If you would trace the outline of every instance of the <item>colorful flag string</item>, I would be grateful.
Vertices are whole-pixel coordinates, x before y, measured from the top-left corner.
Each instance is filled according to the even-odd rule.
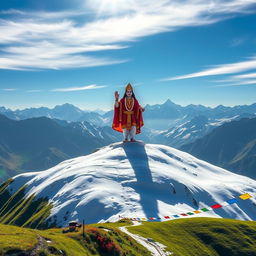
[[[232,198],[227,200],[220,204],[218,204],[218,203],[211,206],[202,208],[198,210],[196,210],[189,212],[172,215],[165,216],[161,217],[153,217],[145,218],[147,217],[140,218],[136,217],[131,218],[129,217],[119,216],[120,218],[125,219],[133,220],[138,221],[155,221],[170,220],[177,219],[177,218],[189,216],[202,213],[205,212],[211,211],[217,209],[219,209],[226,206],[234,204],[239,202],[239,200],[246,200],[252,198],[252,197],[253,196],[248,193],[244,193],[246,194],[239,195],[238,198]]]

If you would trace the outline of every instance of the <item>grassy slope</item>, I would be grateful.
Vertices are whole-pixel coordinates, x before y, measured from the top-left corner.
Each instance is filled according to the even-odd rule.
[[[45,228],[49,227],[56,226],[54,220],[51,221],[51,225],[49,220],[46,220],[50,214],[51,209],[53,205],[49,203],[47,198],[36,199],[34,195],[26,196],[25,192],[26,186],[21,187],[17,191],[12,194],[9,192],[7,188],[13,181],[11,178],[4,183],[0,185],[0,223],[3,224],[15,225],[20,226],[32,228]]]
[[[14,226],[8,225],[4,225],[0,224],[0,255],[4,255],[7,251],[12,250],[19,250],[28,252],[33,249],[37,245],[38,241],[38,236],[43,236],[41,237],[47,238],[51,240],[51,246],[57,249],[64,251],[69,255],[75,255],[79,256],[85,255],[89,255],[85,249],[79,243],[65,235],[64,235],[59,231],[50,231],[52,230],[42,231],[36,230]]]
[[[0,223],[0,256],[4,252],[8,251],[10,249],[15,249],[26,250],[32,248],[36,245],[37,241],[36,237],[33,231],[31,230],[25,229],[18,227],[6,225],[1,225]]]
[[[159,223],[153,222],[144,222],[142,226],[128,227],[129,231],[139,234],[145,237],[151,238],[167,246],[167,250],[178,256],[206,256],[210,255],[231,256],[252,256],[256,255],[256,223],[252,221],[241,221],[229,219],[201,218],[189,218]],[[117,229],[118,227],[131,224],[129,223],[111,223],[88,225],[85,228],[85,238],[83,238],[81,230],[75,233],[62,233],[62,229],[37,230],[8,225],[0,225],[0,255],[2,255],[11,249],[30,251],[38,244],[39,237],[44,238],[44,244],[36,251],[45,253],[40,255],[52,255],[49,247],[65,252],[66,256],[95,255],[108,256],[106,255],[148,256],[151,254],[138,244],[131,238]],[[46,244],[45,239],[52,242]],[[109,245],[104,249],[101,245]],[[101,237],[101,243],[97,238]]]
[[[191,218],[189,219],[182,219],[159,223],[146,223],[143,225],[135,227],[128,227],[129,231],[135,233],[139,234],[145,237],[149,237],[167,246],[167,250],[175,253],[172,255],[181,256],[206,256],[210,255],[215,256],[215,255],[228,256],[252,256],[256,255],[256,222],[252,221],[241,221],[229,219],[201,218]]]
[[[38,255],[40,252],[45,254],[40,254],[41,255],[51,255],[51,248],[55,248],[54,250],[60,250],[67,256],[82,256],[100,255],[104,256],[117,255],[141,256],[139,255],[150,256],[150,253],[133,239],[119,231],[116,227],[123,225],[127,225],[127,223],[121,223],[112,225],[106,224],[106,228],[110,231],[106,231],[101,228],[96,227],[102,225],[87,225],[85,228],[85,237],[82,236],[82,229],[78,232],[62,234],[62,229],[39,230],[17,227],[18,226],[4,225],[0,224],[0,255],[5,255],[3,254],[10,250],[21,250],[29,254],[37,245],[40,237],[44,242],[37,251]],[[101,242],[99,242],[99,237],[101,238]],[[51,241],[49,244],[46,240]]]

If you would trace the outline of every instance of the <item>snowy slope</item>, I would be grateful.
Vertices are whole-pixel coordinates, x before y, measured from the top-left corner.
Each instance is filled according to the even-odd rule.
[[[119,142],[104,147],[92,154],[65,161],[50,169],[38,173],[27,173],[16,176],[8,189],[13,193],[20,187],[27,183],[27,194],[36,193],[37,197],[43,197],[47,196],[54,206],[50,216],[57,218],[58,225],[66,225],[68,221],[76,219],[80,221],[84,218],[86,223],[92,223],[106,221],[117,221],[119,215],[130,217],[162,217],[166,215],[177,214],[194,210],[213,205],[248,192],[255,195],[256,189],[256,181],[246,177],[235,174],[202,161],[188,154],[170,147],[156,144],[145,144],[141,142],[123,144]],[[240,200],[238,204],[231,205],[208,213],[198,214],[199,217],[205,216],[224,217],[249,220],[256,219],[256,208],[254,204],[256,199]]]

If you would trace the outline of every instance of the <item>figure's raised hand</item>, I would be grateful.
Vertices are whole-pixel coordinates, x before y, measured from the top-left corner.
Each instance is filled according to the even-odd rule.
[[[115,91],[115,99],[118,100],[119,96],[119,95],[118,91]]]

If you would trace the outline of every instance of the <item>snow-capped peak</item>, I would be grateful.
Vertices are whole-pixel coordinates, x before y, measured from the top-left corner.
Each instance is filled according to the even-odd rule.
[[[172,214],[177,214],[194,210],[221,202],[247,192],[256,193],[256,181],[246,177],[238,175],[200,160],[186,153],[167,146],[155,144],[144,144],[143,142],[125,143],[120,142],[108,145],[89,155],[67,160],[50,169],[36,173],[26,173],[15,177],[11,186],[13,191],[26,184],[28,185],[26,190],[27,194],[34,194],[38,197],[48,197],[53,206],[50,217],[56,217],[58,225],[65,225],[68,221],[76,219],[80,221],[84,219],[88,223],[118,220],[119,215],[129,217],[161,217]],[[200,216],[216,216],[250,220],[256,217],[256,208],[251,205],[256,200],[252,198],[246,202],[242,200],[237,204],[206,213],[200,214]]]

